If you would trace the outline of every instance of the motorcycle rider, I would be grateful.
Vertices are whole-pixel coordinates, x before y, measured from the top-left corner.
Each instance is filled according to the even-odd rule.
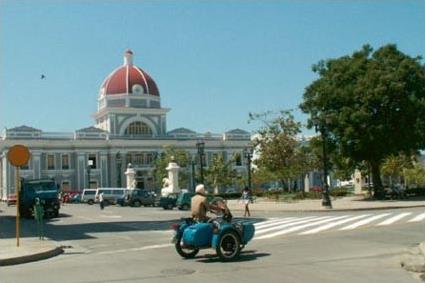
[[[195,190],[196,195],[192,197],[191,202],[191,211],[192,217],[195,221],[200,222],[205,222],[209,220],[209,217],[207,216],[207,212],[210,211],[214,212],[222,208],[218,207],[220,206],[209,204],[207,199],[206,194],[205,188],[203,184],[198,184]]]

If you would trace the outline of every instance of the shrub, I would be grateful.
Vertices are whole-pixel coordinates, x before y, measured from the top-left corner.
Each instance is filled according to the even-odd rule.
[[[330,195],[334,197],[343,197],[348,195],[349,193],[349,192],[348,188],[335,188],[330,191]]]
[[[406,192],[406,195],[423,196],[425,196],[425,187],[423,188],[412,188],[406,189],[405,194]]]

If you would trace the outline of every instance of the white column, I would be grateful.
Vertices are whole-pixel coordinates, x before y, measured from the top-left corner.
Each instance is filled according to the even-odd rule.
[[[309,192],[310,186],[309,174],[306,174],[304,180],[304,190],[305,192]]]
[[[33,166],[32,171],[33,169],[33,175],[35,179],[41,179],[41,152],[32,152]]]
[[[134,189],[136,188],[136,184],[135,175],[136,173],[134,169],[131,164],[132,163],[129,163],[126,172],[124,173],[126,176],[126,183],[127,189]]]
[[[355,194],[362,194],[362,175],[360,170],[356,169],[354,173],[354,188]]]

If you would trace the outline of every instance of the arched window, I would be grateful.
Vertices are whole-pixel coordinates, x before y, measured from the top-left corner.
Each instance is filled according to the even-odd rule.
[[[140,136],[152,136],[152,131],[150,127],[145,123],[138,121],[130,124],[125,131],[125,135]]]

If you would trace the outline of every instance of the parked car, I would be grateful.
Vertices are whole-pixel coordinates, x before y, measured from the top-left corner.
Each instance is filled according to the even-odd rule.
[[[172,193],[165,197],[160,197],[158,206],[162,207],[164,209],[173,209],[175,206],[176,208],[177,197],[178,199],[178,194],[174,193]]]
[[[225,190],[225,194],[234,194],[240,192],[235,188],[228,188]]]
[[[195,194],[191,192],[181,192],[178,196],[176,203],[177,208],[181,210],[187,210],[191,208],[191,199]]]
[[[81,201],[81,195],[80,193],[76,193],[78,194],[74,194],[70,199],[69,202],[72,203],[80,203]]]
[[[98,200],[101,193],[103,193],[103,198],[105,206],[106,205],[112,204],[116,204],[118,199],[120,199],[127,195],[129,191],[129,189],[123,188],[98,188],[95,195],[95,200]]]
[[[62,200],[60,200],[64,203],[66,203],[70,202],[73,197],[77,194],[79,194],[79,192],[75,191],[71,192],[66,192],[62,194]]]
[[[187,210],[191,209],[191,199],[195,194],[196,193],[188,192],[181,192],[178,196],[177,198],[176,205],[178,209],[183,210]],[[214,196],[209,194],[207,195],[207,199],[209,203],[213,200]]]
[[[155,195],[145,190],[137,189],[136,189],[129,192],[124,196],[118,199],[117,200],[117,204],[121,205],[122,206],[131,206],[140,207],[141,205],[148,206],[154,206],[155,204]]]
[[[17,197],[16,194],[10,194],[9,196],[8,194],[7,201],[7,206],[9,206],[15,204],[16,204]]]
[[[91,205],[95,202],[96,198],[96,193],[97,189],[84,189],[81,196],[81,202],[88,203],[90,205]]]

